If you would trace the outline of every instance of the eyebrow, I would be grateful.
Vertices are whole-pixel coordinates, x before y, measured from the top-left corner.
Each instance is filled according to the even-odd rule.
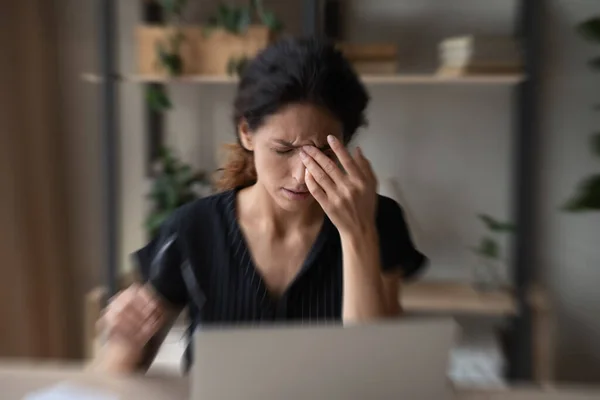
[[[287,147],[294,148],[298,148],[304,146],[302,145],[295,145],[287,141],[279,139],[274,139],[274,142],[283,145]],[[327,145],[320,147],[316,146],[319,150],[324,151],[330,150],[330,146],[328,145]]]

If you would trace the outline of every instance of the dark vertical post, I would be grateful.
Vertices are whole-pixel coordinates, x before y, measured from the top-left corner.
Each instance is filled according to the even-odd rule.
[[[307,36],[320,36],[321,32],[321,29],[319,29],[319,0],[304,0],[303,5],[304,5],[303,16],[303,34]]]
[[[538,143],[539,137],[538,115],[540,83],[541,37],[541,9],[543,0],[521,0],[517,20],[517,37],[521,42],[523,49],[525,80],[517,87],[516,118],[514,142],[515,146],[514,183],[514,213],[517,229],[514,238],[514,265],[513,276],[519,313],[513,320],[512,336],[510,340],[509,363],[508,378],[513,381],[532,381],[533,375],[532,311],[528,297],[535,274],[535,234],[537,181],[536,183]]]
[[[151,83],[144,86],[144,100],[145,104],[144,111],[144,128],[147,133],[146,138],[146,172],[149,177],[153,174],[152,167],[154,162],[159,155],[160,149],[163,144],[164,138],[164,117],[163,113],[154,110],[147,106],[147,101],[148,93],[153,90],[164,90],[164,86],[160,84]],[[145,23],[152,24],[164,24],[164,14],[160,5],[154,1],[143,1],[143,18]]]
[[[323,15],[323,26],[324,36],[329,39],[334,40],[341,40],[344,33],[342,23],[342,11],[343,7],[342,4],[342,0],[325,0]]]
[[[119,167],[119,157],[117,135],[116,56],[115,41],[115,33],[117,29],[114,0],[101,0],[98,2],[99,8],[99,38],[101,86],[101,105],[102,109],[100,121],[103,141],[103,166],[105,186],[105,220],[107,221],[105,238],[107,249],[107,284],[109,297],[117,292],[118,250],[119,239],[118,230],[118,199],[119,179],[118,175]]]

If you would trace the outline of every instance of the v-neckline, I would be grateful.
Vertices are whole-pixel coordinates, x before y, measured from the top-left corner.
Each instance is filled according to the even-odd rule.
[[[254,275],[250,282],[259,293],[263,293],[263,300],[268,298],[271,303],[276,303],[287,295],[289,291],[296,283],[310,268],[321,251],[327,239],[332,224],[327,215],[324,214],[323,221],[316,237],[308,251],[298,271],[294,277],[281,293],[280,295],[276,295],[270,291],[261,272],[258,268],[246,237],[242,229],[238,218],[237,195],[241,188],[234,188],[231,193],[229,212],[230,218],[230,225],[233,229],[233,235],[238,238],[240,248],[235,251],[234,258],[244,253],[248,255],[248,260],[243,267],[246,268],[246,273]],[[243,263],[244,256],[237,260],[237,262]]]

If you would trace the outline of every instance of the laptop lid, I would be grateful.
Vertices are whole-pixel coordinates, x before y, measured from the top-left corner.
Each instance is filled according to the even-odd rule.
[[[233,399],[255,400],[276,399],[407,399],[415,400],[452,398],[447,379],[449,352],[456,339],[457,326],[451,318],[405,318],[400,320],[343,327],[339,325],[285,325],[219,329],[215,327],[197,331],[194,337],[194,362],[191,370],[192,400]]]

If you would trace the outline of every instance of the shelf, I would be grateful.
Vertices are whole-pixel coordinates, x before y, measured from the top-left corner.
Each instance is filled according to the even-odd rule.
[[[469,284],[465,283],[421,281],[403,285],[401,290],[400,301],[405,311],[413,312],[472,314],[496,316],[517,314],[517,303],[510,289],[504,289],[486,292],[477,291]],[[547,308],[547,302],[541,290],[537,288],[530,293],[530,302],[534,308],[538,310]]]
[[[400,74],[398,75],[363,75],[361,78],[365,84],[374,85],[392,84],[401,85],[426,85],[449,84],[468,84],[491,85],[514,85],[524,80],[524,76],[520,74],[486,75],[456,76],[449,76],[433,74]],[[234,84],[239,80],[235,77],[214,75],[193,75],[174,78],[161,76],[153,76],[132,74],[134,75],[124,75],[117,77],[118,80],[127,82],[140,83],[188,84]],[[93,83],[99,83],[103,81],[99,75],[87,73],[82,75],[82,80]]]

